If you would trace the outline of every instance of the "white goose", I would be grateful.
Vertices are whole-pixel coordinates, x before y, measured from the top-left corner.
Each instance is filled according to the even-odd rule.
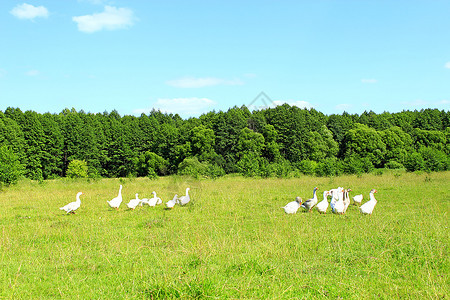
[[[318,189],[318,187],[314,187],[313,192],[313,198],[306,200],[303,204],[302,202],[301,207],[305,209],[306,211],[311,212],[311,211],[316,204],[317,204],[318,200],[316,192]]]
[[[172,209],[175,205],[177,202],[178,195],[176,193],[174,197],[171,201],[170,199],[166,204],[166,207],[169,208],[171,208]]]
[[[131,199],[127,204],[128,208],[132,209],[133,211],[141,202],[141,201],[138,197],[138,193],[136,193],[135,196],[136,198],[135,199]]]
[[[338,188],[330,190],[330,191],[332,198],[330,202],[330,206],[333,212],[336,202],[338,201],[339,197],[338,195],[343,192],[343,187],[338,187]]]
[[[326,213],[329,204],[328,201],[328,195],[330,195],[330,191],[324,191],[323,194],[323,200],[316,205],[316,208],[319,213]]]
[[[122,196],[121,192],[122,188],[122,185],[120,185],[118,196],[107,202],[111,207],[116,209],[117,211],[122,201]]]
[[[351,190],[352,189],[347,189],[345,190],[344,191],[344,200],[343,198],[344,205],[344,209],[343,213],[346,213],[346,211],[350,203],[349,193]]]
[[[153,197],[147,200],[149,201],[145,202],[150,206],[154,207],[155,206],[158,204],[162,203],[162,200],[156,196],[156,192],[154,191],[152,192],[153,196]]]
[[[357,195],[354,195],[356,196],[352,197],[353,200],[353,204],[356,205],[361,205],[363,199],[363,195],[361,194]]]
[[[149,199],[148,198],[145,198],[141,199],[141,201],[139,205],[142,206],[144,205],[142,204],[149,204]]]
[[[189,187],[187,188],[186,189],[186,195],[184,196],[182,196],[177,200],[179,204],[183,206],[184,205],[186,205],[189,201],[190,203],[190,197],[188,193],[190,189]]]
[[[333,208],[332,212],[338,214],[343,214],[344,210],[344,202],[343,200],[344,196],[344,192],[343,191],[338,193],[338,201],[334,204],[334,208]]]
[[[76,196],[76,201],[70,203],[60,208],[60,210],[63,210],[67,212],[65,213],[71,213],[75,214],[75,211],[81,206],[81,202],[80,197],[83,193],[82,192],[78,192]]]
[[[376,189],[372,189],[370,192],[369,196],[370,200],[363,204],[360,208],[361,213],[371,215],[375,206],[377,203],[377,201],[374,196],[374,193],[378,193]]]
[[[302,198],[300,197],[296,197],[295,201],[290,202],[283,207],[282,207],[284,210],[286,214],[295,214],[299,208],[302,203]]]

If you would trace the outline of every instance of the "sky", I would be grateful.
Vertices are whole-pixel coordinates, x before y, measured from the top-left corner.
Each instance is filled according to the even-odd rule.
[[[232,107],[245,105],[251,109],[259,109],[288,103],[303,108],[313,108],[328,115],[346,112],[359,114],[371,110],[377,113],[430,108],[450,110],[450,0],[444,0],[214,0],[27,0],[23,1],[1,0],[0,5],[0,111],[12,107],[44,113],[58,113],[66,108],[93,113],[116,110],[122,115],[140,115],[154,109],[169,113],[178,113],[182,118],[197,117],[209,111],[226,111]]]

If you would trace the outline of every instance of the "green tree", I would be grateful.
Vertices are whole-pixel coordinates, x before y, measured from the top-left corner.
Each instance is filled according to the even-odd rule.
[[[107,159],[106,138],[104,134],[103,125],[100,121],[101,116],[97,115],[81,113],[79,115],[81,119],[83,126],[81,137],[81,142],[84,147],[83,151],[80,153],[79,158],[86,161],[91,175],[96,175],[104,173],[102,166]]]
[[[444,129],[442,117],[442,115],[440,111],[436,109],[422,109],[421,111],[416,114],[416,117],[412,124],[414,128],[419,128],[423,130],[436,131],[440,131]]]
[[[265,141],[264,137],[262,134],[255,132],[248,128],[245,128],[241,130],[238,141],[238,143],[236,148],[238,152],[236,156],[241,157],[245,154],[249,154],[249,153],[253,154],[257,156],[261,156],[264,149]]]
[[[43,129],[44,138],[42,157],[42,165],[43,175],[44,179],[45,179],[57,176],[62,176],[63,166],[63,161],[64,139],[60,126],[57,122],[58,116],[47,113],[40,116],[39,119],[42,125]]]
[[[343,170],[342,162],[335,157],[329,157],[319,162],[315,170],[317,176],[323,177],[326,176],[337,176],[342,174]]]
[[[265,143],[263,153],[264,157],[265,157],[271,162],[279,162],[284,160],[281,154],[280,149],[280,145],[277,143],[278,135],[277,131],[276,131],[274,126],[270,124],[265,124],[262,130],[262,133],[264,137]]]
[[[10,147],[6,145],[2,145],[0,148],[0,183],[6,185],[15,184],[23,173],[23,167],[20,162],[19,158]]]
[[[146,151],[137,157],[135,157],[133,161],[135,165],[135,169],[138,174],[136,175],[141,177],[146,176],[153,178],[157,177],[159,175],[168,175],[168,164],[167,160],[156,154],[150,151]]]
[[[449,169],[450,165],[450,160],[448,156],[442,151],[429,147],[423,147],[419,149],[419,152],[423,158],[424,162],[423,168],[427,171],[444,171]]]
[[[190,158],[186,158],[179,164],[178,169],[178,174],[181,175],[186,175],[191,176],[195,178],[199,178],[206,175],[208,170],[208,165],[209,164],[200,162],[197,157],[188,157]]]
[[[244,152],[237,163],[236,167],[238,172],[247,177],[258,176],[262,174],[265,168],[268,163],[265,159],[258,155],[254,152]]]
[[[411,152],[410,154],[409,152],[405,160],[404,165],[407,171],[413,172],[414,171],[422,170],[424,169],[425,163],[423,158],[421,154],[417,152]]]
[[[77,160],[75,159],[69,163],[67,171],[67,177],[72,178],[84,178],[88,177],[88,166],[85,160]]]
[[[324,125],[317,131],[311,131],[306,134],[305,145],[305,158],[316,161],[320,161],[328,157],[335,157],[338,152],[338,145],[336,141],[334,141],[331,131]]]
[[[413,140],[415,148],[418,150],[422,147],[431,147],[437,150],[445,151],[447,144],[447,140],[445,132],[434,130],[424,130],[417,128],[412,130],[411,136]]]
[[[37,112],[26,111],[23,116],[23,122],[21,125],[24,135],[26,141],[25,154],[27,163],[25,169],[25,176],[31,179],[36,180],[43,180],[42,163],[44,156],[44,152],[45,138],[44,131],[42,125],[39,120]]]
[[[69,162],[76,159],[84,159],[83,155],[85,146],[83,136],[83,122],[76,110],[73,108],[70,110],[66,108],[60,114],[62,121],[62,125],[61,123],[64,138],[63,157],[63,174],[66,175],[67,170]]]
[[[216,137],[215,142],[215,149],[216,153],[223,157],[225,161],[225,170],[228,172],[235,172],[235,165],[238,159],[238,152],[241,151],[237,148],[239,139],[242,129],[247,128],[247,121],[251,114],[246,107],[234,107],[229,109],[226,113],[220,112],[216,114],[213,123],[213,129]]]
[[[403,131],[400,127],[394,126],[390,128],[381,132],[380,133],[383,142],[386,146],[386,150],[384,158],[385,162],[392,162],[394,161],[398,163],[403,164],[406,157],[407,153],[413,150],[411,136]]]
[[[214,151],[215,139],[215,135],[213,130],[205,127],[204,125],[200,125],[191,129],[189,136],[190,136],[190,143],[193,156],[200,156],[204,153],[210,153]]]
[[[110,177],[125,177],[133,173],[134,169],[133,158],[133,154],[130,147],[127,143],[126,134],[126,128],[121,122],[120,115],[119,117],[118,113],[113,111],[110,115],[108,119],[109,127],[109,136],[107,136],[107,154],[108,152],[107,166],[106,168]]]
[[[356,155],[362,158],[369,158],[373,165],[377,167],[381,167],[384,160],[384,153],[386,150],[386,146],[381,137],[380,133],[376,131],[376,130],[365,125],[356,123],[353,128],[349,130],[346,134],[344,138],[343,145],[345,157],[348,157],[352,155]]]
[[[190,156],[190,152],[191,150],[190,145],[182,144],[179,139],[180,137],[179,131],[175,124],[171,122],[160,124],[157,134],[155,142],[155,153],[169,161],[169,169],[170,173],[176,173],[178,166],[186,157]]]
[[[345,111],[342,115],[338,115],[334,114],[330,115],[326,124],[328,129],[333,133],[333,137],[336,142],[340,145],[342,142],[347,131],[353,128],[354,120],[353,116],[349,114]]]
[[[16,121],[5,116],[1,114],[0,121],[0,145],[5,145],[9,147],[18,157],[22,164],[26,164],[26,158],[25,154],[26,142],[21,128]]]

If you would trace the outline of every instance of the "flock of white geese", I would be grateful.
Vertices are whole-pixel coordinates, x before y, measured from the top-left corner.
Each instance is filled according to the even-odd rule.
[[[284,209],[287,214],[295,214],[300,208],[305,211],[311,212],[315,207],[319,213],[326,213],[330,205],[332,213],[339,214],[345,214],[351,202],[349,195],[350,189],[345,189],[341,187],[323,192],[323,200],[318,203],[317,193],[318,187],[314,187],[313,192],[313,198],[307,200],[302,203],[302,197],[296,197],[295,201],[290,202],[282,208]],[[374,195],[377,191],[376,189],[372,189],[369,194],[369,199],[370,200],[361,205],[363,197],[362,194],[352,197],[354,205],[360,205],[359,209],[362,214],[367,214],[371,215],[377,202]],[[328,201],[328,196],[332,197],[330,203]]]
[[[138,206],[148,205],[153,207],[159,204],[163,204],[161,198],[157,197],[155,191],[152,191],[153,197],[151,198],[145,198],[139,199],[137,194],[135,194],[135,199],[132,199],[126,204],[128,208],[134,210]],[[165,204],[167,208],[172,209],[177,204],[183,206],[190,202],[190,198],[189,193],[190,188],[186,188],[186,195],[179,197],[176,193],[172,200],[170,200]],[[66,211],[67,214],[71,213],[74,214],[77,209],[81,206],[81,202],[80,197],[83,193],[79,191],[76,196],[76,201],[70,203],[60,208],[60,210]],[[119,188],[118,196],[108,201],[107,202],[111,208],[118,210],[120,206],[123,201],[122,194],[122,184]]]
[[[301,197],[296,197],[295,201],[290,202],[283,207],[282,207],[287,214],[295,214],[301,207],[304,211],[311,212],[315,207],[319,213],[326,213],[330,205],[331,211],[336,214],[345,214],[349,206],[351,201],[349,197],[349,193],[352,189],[345,189],[341,187],[323,192],[323,200],[318,203],[317,193],[318,187],[314,187],[313,192],[313,198],[307,200],[303,202]],[[374,195],[378,190],[372,189],[369,194],[369,201],[361,205],[364,196],[362,194],[352,197],[354,205],[360,205],[360,213],[371,215],[377,202]],[[155,191],[152,191],[153,197],[151,198],[147,198],[139,199],[138,194],[135,194],[135,199],[132,199],[126,204],[128,208],[133,210],[138,206],[148,205],[153,207],[159,204],[162,204],[162,200],[157,196]],[[186,195],[179,197],[176,193],[172,199],[165,203],[165,206],[171,210],[177,204],[183,206],[190,202],[189,189],[189,186],[186,190]],[[77,209],[81,206],[80,196],[84,193],[78,192],[76,196],[76,201],[59,208],[68,214],[70,213],[74,214]],[[118,210],[123,201],[122,194],[122,184],[119,188],[118,196],[108,201],[107,202],[111,208]],[[328,201],[328,196],[332,197],[330,203]]]

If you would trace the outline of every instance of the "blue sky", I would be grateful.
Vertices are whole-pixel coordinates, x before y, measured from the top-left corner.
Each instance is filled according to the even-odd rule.
[[[189,0],[146,1],[138,0],[27,0],[23,1],[5,0],[0,2],[0,109],[4,111],[9,106],[40,112],[60,113],[66,107],[93,113],[116,110],[122,115],[139,115],[153,109],[180,114],[184,118],[215,110],[226,110],[231,107],[245,105],[257,108],[265,105],[261,98],[253,101],[262,91],[271,99],[263,99],[272,105],[287,103],[301,107],[314,108],[326,114],[347,112],[359,114],[366,110],[394,112],[426,108],[450,109],[450,1],[382,0],[249,0],[245,1]]]

